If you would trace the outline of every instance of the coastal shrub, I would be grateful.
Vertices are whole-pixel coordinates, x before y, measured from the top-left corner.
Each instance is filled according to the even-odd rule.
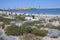
[[[54,29],[60,30],[60,26],[55,27],[57,26],[53,26],[49,28]]]
[[[44,28],[46,26],[42,25],[36,25],[38,29],[39,29],[43,27]]]
[[[33,21],[32,23],[36,24],[40,24],[40,22],[38,21]]]
[[[5,33],[8,35],[10,35],[17,36],[22,35],[26,33],[31,33],[32,28],[28,27],[24,27],[20,26],[22,27],[14,26],[10,26],[12,27],[8,27],[5,29]]]
[[[6,24],[9,24],[11,20],[12,21],[15,19],[11,19],[0,17],[0,21],[2,21]]]
[[[22,25],[24,26],[33,26],[35,24],[32,22],[27,22]]]
[[[11,27],[7,27],[5,30],[5,32],[7,35],[11,35],[16,36],[20,35],[20,30],[18,26],[9,26]]]
[[[51,25],[53,26],[47,25],[43,28],[55,29],[60,30],[60,26],[55,26]]]
[[[8,15],[6,14],[2,14],[2,16],[4,16],[8,17]]]
[[[38,21],[34,21],[32,22],[26,22],[22,25],[25,26],[33,26],[41,23]]]
[[[37,36],[46,36],[48,32],[49,31],[45,30],[35,29],[33,31],[32,29],[32,34],[36,35]]]
[[[20,34],[31,33],[32,29],[31,27],[20,27]]]

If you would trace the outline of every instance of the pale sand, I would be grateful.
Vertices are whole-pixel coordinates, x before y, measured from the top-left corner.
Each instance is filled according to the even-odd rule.
[[[60,40],[60,37],[56,38],[44,37],[43,40]]]

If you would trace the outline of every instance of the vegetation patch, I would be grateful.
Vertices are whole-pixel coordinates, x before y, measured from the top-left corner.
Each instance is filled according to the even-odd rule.
[[[11,27],[7,27],[5,30],[5,32],[7,35],[11,35],[16,36],[20,35],[20,30],[18,26],[9,26]]]
[[[9,26],[11,27],[7,27],[5,30],[5,32],[7,35],[11,35],[16,36],[22,35],[26,33],[27,35],[27,33],[31,33],[32,28],[28,27],[23,27],[13,26]]]
[[[32,34],[36,35],[37,36],[46,36],[48,32],[49,31],[45,30],[35,29],[33,31],[32,29]]]
[[[25,17],[23,16],[17,16],[16,15],[15,20],[20,21],[25,21]]]
[[[0,17],[0,21],[4,22],[4,23],[8,24],[15,19],[11,19]]]

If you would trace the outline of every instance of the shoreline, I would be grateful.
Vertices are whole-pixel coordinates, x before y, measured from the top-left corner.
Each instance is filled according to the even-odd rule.
[[[42,14],[35,13],[37,14],[33,13],[22,13],[14,12],[4,11],[0,11],[0,14],[5,14],[9,15],[9,14],[13,15],[17,15],[15,14],[20,15],[25,16],[23,15],[28,16],[28,15],[32,16],[33,15],[37,17],[42,17],[40,16],[45,17],[60,17],[60,15],[56,14],[44,14],[40,13]]]

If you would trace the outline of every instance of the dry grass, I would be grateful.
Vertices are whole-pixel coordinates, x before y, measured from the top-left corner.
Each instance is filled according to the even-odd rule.
[[[22,36],[20,36],[20,40],[42,40],[42,37],[33,35],[34,34],[25,34]]]

